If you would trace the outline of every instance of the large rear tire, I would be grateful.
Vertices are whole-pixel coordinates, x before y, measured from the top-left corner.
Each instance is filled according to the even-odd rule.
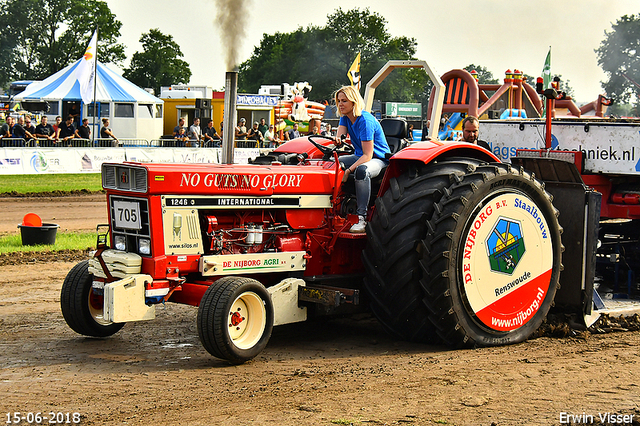
[[[430,312],[430,320],[436,326],[438,334],[447,344],[454,346],[490,346],[516,343],[527,339],[543,322],[552,304],[558,286],[562,254],[561,229],[557,220],[558,211],[553,207],[550,196],[532,174],[523,170],[514,170],[509,164],[481,164],[444,191],[428,224],[429,231],[422,245],[422,260],[426,273],[420,282],[426,295],[424,300]]]
[[[270,295],[264,286],[256,280],[240,277],[223,277],[210,286],[203,296],[199,307],[197,319],[198,333],[201,341],[206,350],[215,357],[226,360],[233,364],[241,364],[255,357],[266,347],[272,332],[274,316]]]
[[[63,316],[70,328],[76,332],[83,335],[93,337],[106,337],[114,334],[120,330],[124,325],[124,323],[114,323],[104,320],[103,315],[103,295],[92,289],[92,275],[88,272],[89,262],[86,260],[79,263],[72,268],[66,277],[63,284],[61,292],[61,308]]]
[[[370,298],[370,308],[379,321],[392,335],[405,340],[424,342],[433,342],[438,340],[433,326],[429,321],[429,311],[423,302],[424,294],[420,281],[424,273],[423,256],[421,242],[427,234],[427,224],[433,215],[436,204],[442,197],[445,190],[471,169],[475,168],[478,162],[470,159],[460,159],[456,161],[447,161],[436,164],[413,166],[403,174],[390,180],[389,189],[376,200],[374,213],[367,227],[368,244],[363,253],[363,259],[366,271],[365,287]]]

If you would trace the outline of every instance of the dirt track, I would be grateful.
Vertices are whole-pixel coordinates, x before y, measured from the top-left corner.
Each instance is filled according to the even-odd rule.
[[[599,413],[634,415],[632,424],[640,426],[640,331],[592,335],[586,332],[563,338],[542,337],[509,347],[459,350],[396,341],[385,334],[376,321],[367,316],[278,327],[265,351],[249,364],[233,367],[211,357],[200,345],[195,324],[196,308],[171,304],[158,309],[155,321],[129,324],[115,336],[105,339],[88,339],[75,334],[66,326],[59,309],[59,294],[62,281],[74,262],[37,261],[0,267],[0,416],[17,411],[25,415],[29,412],[80,412],[83,424],[302,425],[358,424],[362,425],[405,424],[426,425],[561,425],[561,413],[593,415],[593,424],[599,424]],[[67,229],[92,229],[107,218],[103,195],[61,200],[0,199],[0,232],[15,232],[24,212],[40,209]]]

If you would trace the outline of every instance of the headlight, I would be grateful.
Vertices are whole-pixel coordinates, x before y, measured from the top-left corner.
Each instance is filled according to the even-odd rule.
[[[149,255],[151,254],[150,241],[151,240],[145,239],[140,239],[139,242],[139,253],[142,254]]]
[[[125,236],[120,235],[116,235],[114,239],[115,244],[115,248],[122,251],[126,250],[126,241]]]

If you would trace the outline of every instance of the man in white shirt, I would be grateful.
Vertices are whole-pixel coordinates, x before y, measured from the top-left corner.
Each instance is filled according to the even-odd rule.
[[[203,138],[202,133],[200,126],[200,118],[194,118],[193,123],[189,129],[188,136],[190,140],[190,147],[199,147],[200,142]]]

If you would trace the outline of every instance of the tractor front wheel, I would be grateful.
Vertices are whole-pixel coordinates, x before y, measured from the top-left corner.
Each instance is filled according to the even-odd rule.
[[[61,292],[61,308],[64,319],[72,330],[83,335],[93,337],[105,337],[113,335],[123,327],[125,323],[113,323],[104,319],[103,314],[103,291],[92,288],[93,279],[88,270],[89,262],[85,260],[74,266],[65,278]]]
[[[267,344],[272,332],[274,316],[270,295],[264,286],[256,280],[240,277],[223,277],[210,286],[203,296],[199,307],[197,321],[199,337],[204,347],[211,355],[225,360],[233,364],[241,364],[253,358],[261,352]]]

